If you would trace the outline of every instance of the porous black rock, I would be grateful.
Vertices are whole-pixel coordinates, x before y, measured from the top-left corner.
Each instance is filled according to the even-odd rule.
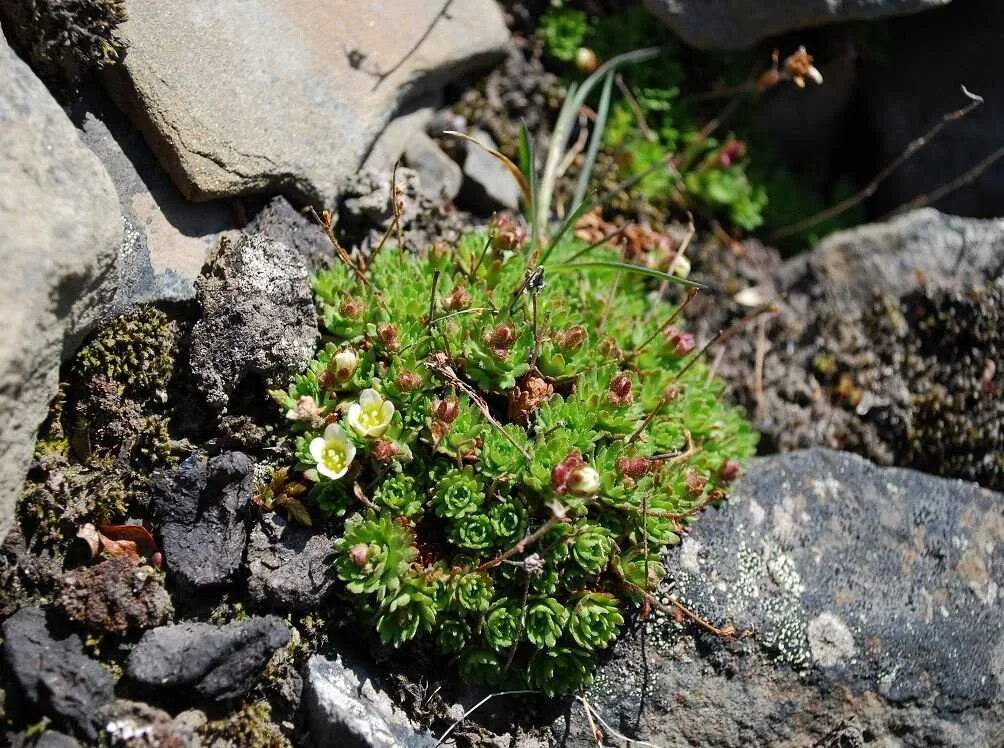
[[[334,579],[331,569],[333,546],[332,538],[309,527],[287,522],[276,513],[265,516],[252,530],[247,553],[247,566],[250,573],[248,588],[251,597],[257,602],[282,611],[302,611],[317,607],[322,603],[331,589]]]
[[[245,228],[248,234],[262,234],[272,240],[283,243],[298,253],[303,259],[309,271],[315,272],[329,265],[335,258],[334,249],[320,227],[296,209],[283,196],[276,196],[259,211]]]
[[[146,632],[130,655],[126,671],[130,680],[144,687],[161,691],[191,692],[203,698],[219,701],[240,696],[249,689],[274,652],[289,643],[290,633],[285,624],[276,616],[263,616],[218,626],[207,623],[193,622],[160,627]]]
[[[247,512],[253,491],[253,467],[249,458],[241,452],[228,452],[207,460],[199,455],[192,455],[175,468],[155,475],[153,481],[153,506],[160,543],[169,575],[182,589],[198,591],[226,584],[240,565],[248,536]]]
[[[1004,732],[1004,599],[998,586],[1004,574],[1004,496],[969,483],[938,478],[910,470],[881,468],[848,453],[817,449],[753,460],[723,507],[705,512],[682,543],[667,559],[671,583],[665,590],[714,625],[754,634],[730,642],[693,627],[686,632],[661,613],[617,644],[613,658],[601,668],[587,698],[608,723],[658,745],[699,745],[717,748],[757,745],[811,745],[828,735],[857,733],[870,743],[909,746],[994,746]],[[578,706],[554,726],[559,735],[570,729],[569,744],[588,744],[588,727]]]
[[[92,740],[97,737],[95,714],[98,708],[113,698],[113,677],[99,663],[86,655],[80,637],[73,634],[61,637],[50,631],[44,610],[38,608],[23,608],[4,622],[2,627],[4,662],[10,674],[27,700],[61,727]]]
[[[289,377],[305,368],[315,350],[318,333],[308,271],[303,257],[289,246],[260,234],[242,236],[237,242],[223,240],[197,281],[197,298],[203,316],[193,327],[190,358],[193,380],[210,406],[218,410],[225,409],[233,393],[245,382],[285,388]]]

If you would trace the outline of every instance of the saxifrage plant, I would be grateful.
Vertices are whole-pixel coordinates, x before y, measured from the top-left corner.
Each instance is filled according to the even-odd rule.
[[[298,432],[297,468],[311,487],[309,494],[323,510],[346,519],[336,546],[335,571],[388,645],[401,646],[419,636],[432,636],[444,653],[456,656],[463,676],[492,686],[512,682],[556,695],[589,683],[596,655],[614,641],[633,605],[655,590],[665,572],[659,558],[664,547],[677,542],[701,506],[723,499],[722,488],[755,445],[755,435],[737,411],[722,402],[722,388],[697,358],[693,337],[673,325],[677,312],[610,249],[564,238],[555,244],[546,263],[526,272],[533,250],[515,223],[499,219],[487,233],[471,233],[455,247],[436,246],[418,255],[387,247],[365,267],[340,263],[316,275],[314,286],[327,340],[309,367],[279,398]]]
[[[304,496],[340,522],[334,570],[385,643],[398,647],[425,636],[456,661],[464,678],[487,685],[527,687],[552,695],[574,691],[590,683],[598,653],[612,645],[632,609],[647,607],[666,572],[660,558],[705,506],[722,500],[742,458],[752,454],[757,437],[738,411],[723,403],[723,386],[708,374],[694,337],[676,323],[699,285],[688,280],[683,248],[654,250],[640,262],[628,263],[603,240],[587,245],[569,232],[579,217],[604,199],[586,195],[587,168],[566,219],[547,237],[556,167],[567,144],[565,122],[599,81],[604,83],[592,143],[599,143],[615,68],[651,57],[655,50],[638,50],[607,62],[569,96],[537,183],[532,139],[523,131],[521,169],[494,151],[521,185],[531,233],[513,218],[498,215],[486,232],[471,232],[455,246],[437,245],[418,253],[381,244],[369,258],[353,257],[337,244],[328,219],[322,221],[340,261],[315,276],[313,285],[326,340],[307,369],[283,392],[273,392],[297,433],[298,501]],[[668,303],[660,283],[691,286],[680,306]],[[282,491],[292,496],[284,473]]]

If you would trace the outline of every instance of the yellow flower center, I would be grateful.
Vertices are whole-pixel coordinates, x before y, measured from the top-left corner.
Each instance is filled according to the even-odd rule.
[[[329,441],[325,446],[323,453],[323,462],[331,471],[337,473],[346,468],[348,463],[345,446],[343,444]]]
[[[382,402],[371,405],[364,406],[358,416],[358,421],[360,426],[367,429],[374,428],[383,425],[383,419],[381,411]]]

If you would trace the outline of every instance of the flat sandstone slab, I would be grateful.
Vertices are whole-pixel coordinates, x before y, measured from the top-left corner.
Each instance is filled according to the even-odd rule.
[[[267,191],[281,191],[331,204],[340,182],[359,168],[377,137],[402,102],[502,54],[510,36],[495,0],[382,0],[378,2],[295,0],[131,0],[121,34],[130,46],[124,62],[108,79],[113,94],[144,132],[158,156],[187,197],[197,200]]]

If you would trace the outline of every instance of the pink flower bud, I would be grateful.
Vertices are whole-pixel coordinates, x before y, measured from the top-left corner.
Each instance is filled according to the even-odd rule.
[[[353,563],[360,567],[365,565],[368,561],[369,549],[367,544],[363,543],[359,543],[350,548],[350,557]]]

